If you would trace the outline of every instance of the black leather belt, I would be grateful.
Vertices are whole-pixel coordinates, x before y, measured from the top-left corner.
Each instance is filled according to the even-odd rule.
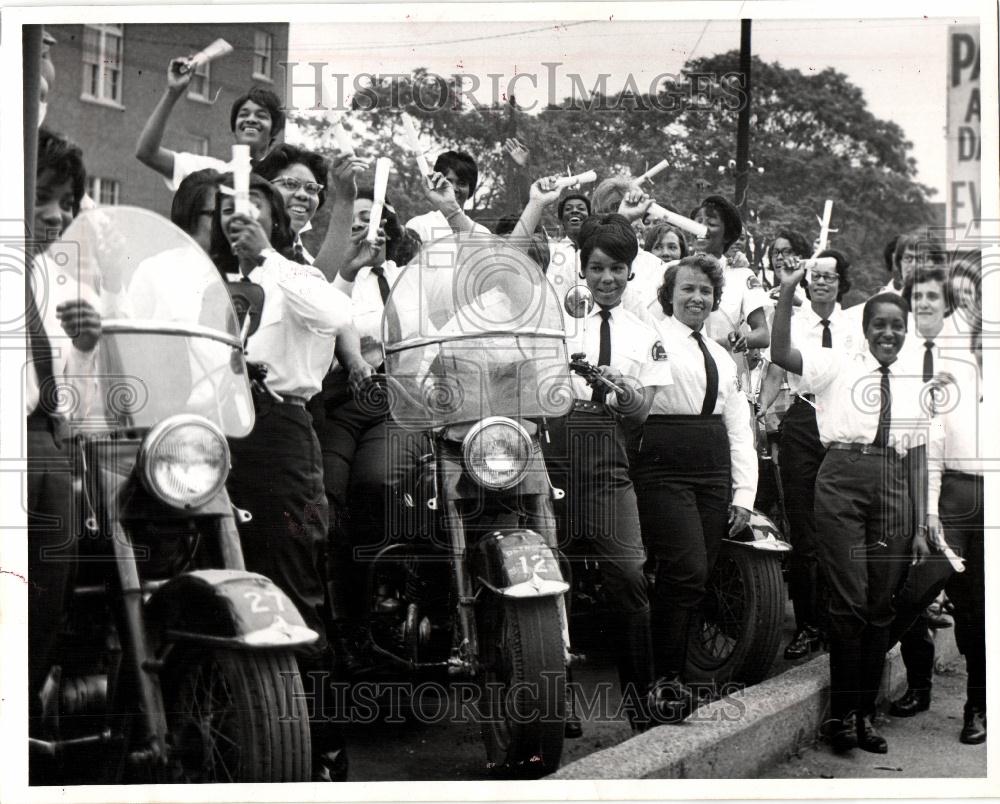
[[[291,405],[302,408],[307,408],[307,400],[303,397],[295,396],[287,394],[280,394],[282,402],[278,404],[284,404]],[[277,400],[275,400],[276,404]]]
[[[865,455],[884,456],[898,458],[899,456],[895,449],[891,447],[883,447],[870,444],[839,442],[832,442],[827,449],[832,450],[855,452]]]
[[[811,393],[805,394],[796,394],[797,398],[810,403],[815,403],[815,395]]]

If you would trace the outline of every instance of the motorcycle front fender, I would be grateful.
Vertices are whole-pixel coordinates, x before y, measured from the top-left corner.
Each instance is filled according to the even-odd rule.
[[[496,531],[486,536],[476,545],[473,557],[473,574],[482,584],[495,593],[508,598],[531,598],[561,595],[569,590],[569,585],[563,578],[558,559],[541,535],[531,530],[514,530],[510,531]]]
[[[751,514],[750,520],[746,528],[734,537],[727,536],[725,540],[731,544],[758,551],[780,553],[792,551],[792,546],[781,538],[781,532],[770,518],[755,509]]]
[[[149,626],[160,634],[162,642],[189,642],[249,649],[285,648],[314,643],[319,635],[307,626],[293,603],[270,579],[258,574],[240,570],[224,569],[191,571],[173,578],[155,591],[145,605],[146,619]]]

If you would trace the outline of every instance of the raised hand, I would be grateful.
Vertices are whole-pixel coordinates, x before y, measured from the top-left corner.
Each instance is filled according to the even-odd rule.
[[[171,92],[179,94],[189,85],[195,72],[190,69],[190,57],[179,57],[171,60],[168,67],[167,76],[167,89]]]
[[[648,212],[650,206],[654,203],[653,199],[641,190],[630,190],[623,198],[618,209],[618,213],[626,218],[630,223],[634,221],[643,219]]]
[[[365,172],[368,168],[368,162],[356,156],[337,152],[330,160],[327,176],[327,181],[332,193],[337,197],[352,200],[357,197],[357,177]]]
[[[508,138],[504,143],[504,149],[515,163],[522,167],[526,165],[530,158],[530,151],[521,143],[515,138]]]
[[[539,203],[546,206],[557,201],[561,193],[561,188],[555,183],[559,176],[544,177],[533,182],[529,190],[529,200]]]

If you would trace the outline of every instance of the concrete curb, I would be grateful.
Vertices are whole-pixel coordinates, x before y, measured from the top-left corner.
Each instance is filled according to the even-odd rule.
[[[829,657],[824,655],[766,681],[701,708],[682,725],[664,725],[568,764],[547,778],[556,779],[726,778],[755,778],[765,769],[783,760],[803,746],[814,742],[828,708]],[[899,647],[895,646],[888,656],[881,695],[883,701],[897,698],[906,688],[906,678]],[[937,666],[948,664],[958,658],[952,628],[935,631]]]

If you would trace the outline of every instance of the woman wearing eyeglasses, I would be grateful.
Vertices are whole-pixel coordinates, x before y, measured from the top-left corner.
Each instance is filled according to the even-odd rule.
[[[814,505],[816,479],[825,451],[819,438],[814,397],[810,394],[798,394],[800,377],[772,364],[760,397],[760,416],[764,414],[774,401],[785,375],[795,400],[785,415],[780,432],[780,469],[793,548],[789,574],[789,595],[792,600],[796,621],[796,633],[785,650],[785,658],[791,660],[803,658],[820,647],[821,607],[823,582],[817,562],[816,545],[817,538]],[[792,317],[792,339],[795,344],[853,352],[865,347],[856,318],[844,312],[839,302],[850,287],[848,278],[849,260],[842,252],[831,249],[817,255],[836,259],[836,269],[820,268],[809,272],[807,281],[803,282],[808,300]],[[777,274],[795,272],[801,261],[796,253],[781,254]],[[779,238],[772,249],[772,255],[781,242]]]
[[[282,144],[273,149],[256,167],[255,172],[269,181],[282,195],[294,237],[293,250],[296,258],[300,257],[311,265],[315,259],[305,248],[300,235],[311,228],[311,220],[325,200],[326,160],[319,154],[292,145]]]

